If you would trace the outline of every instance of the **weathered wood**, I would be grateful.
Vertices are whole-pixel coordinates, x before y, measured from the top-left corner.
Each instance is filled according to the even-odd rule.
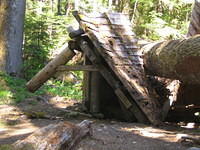
[[[69,41],[68,42],[68,48],[72,50],[74,50],[81,51],[80,47],[78,46],[80,45],[78,45],[76,40],[71,40]]]
[[[113,89],[118,97],[122,104],[124,104],[125,108],[130,111],[126,112],[131,114],[130,115],[130,116],[133,115],[136,117],[139,122],[145,123],[149,123],[149,121],[147,117],[145,115],[140,109],[136,103],[129,98],[131,97],[127,97],[127,94],[124,94],[122,90],[120,90],[124,88],[123,87],[118,80],[113,77],[111,73],[106,67],[99,63],[101,62],[98,56],[97,58],[94,52],[87,43],[86,41],[82,40],[80,40],[80,46],[85,54],[87,55],[91,62],[93,62],[95,65],[97,62],[99,69],[100,72]]]
[[[69,37],[72,38],[72,39],[77,37],[85,33],[84,32],[82,29],[75,30],[72,26],[70,26],[67,28],[68,34],[69,32]]]
[[[198,35],[187,39],[166,41],[148,45],[143,48],[144,52],[144,63],[146,70],[147,73],[152,75],[156,75],[162,77],[177,79],[185,83],[200,84],[200,36]]]
[[[32,92],[36,91],[40,86],[44,83],[55,73],[58,66],[66,64],[68,61],[72,59],[72,58],[75,54],[75,52],[69,49],[67,45],[65,45],[61,48],[63,49],[61,53],[44,67],[41,71],[36,74],[26,85],[27,89]]]
[[[87,120],[85,120],[80,123],[76,125],[69,122],[61,122],[57,124],[51,124],[36,131],[32,134],[23,140],[20,140],[14,143],[13,145],[15,149],[20,149],[20,150],[24,149],[31,150],[70,150],[87,135],[91,135],[92,134],[92,130],[91,126],[92,122]]]
[[[113,57],[112,53],[106,53],[107,49],[109,49],[109,51],[122,50],[122,51],[127,48],[123,43],[123,41],[118,41],[114,39],[110,41],[106,38],[102,38],[106,36],[102,34],[88,28],[83,29],[87,34],[91,40],[98,52],[106,61],[110,67],[115,73],[127,89],[140,108],[145,114],[148,118],[151,123],[155,124],[159,124],[159,115],[160,113],[155,100],[154,100],[148,92],[148,90],[143,68],[141,64],[140,59],[141,59],[139,55],[135,55],[134,62],[130,59],[122,59],[115,57]],[[88,23],[85,21],[86,22],[81,22],[83,16],[75,16],[79,22],[81,27],[87,27]],[[116,30],[113,30],[112,34],[119,37],[123,37],[123,34],[122,34]],[[131,47],[137,54],[139,50],[135,50],[136,46],[135,47],[135,43],[132,43]],[[112,24],[113,20],[109,20],[109,15],[106,16],[107,20],[107,24]],[[132,65],[133,67],[129,70],[124,69],[123,65],[128,66]],[[135,74],[133,78],[127,75],[131,73]],[[98,24],[99,27],[103,24]],[[109,35],[109,32],[105,33]],[[122,67],[117,67],[120,65]],[[128,44],[128,48],[130,48]],[[123,18],[119,19],[122,20]]]
[[[64,65],[60,65],[62,66],[57,67],[56,71],[99,71],[98,67],[94,65],[77,65],[71,66],[67,65],[69,66]]]
[[[101,112],[100,111],[100,95],[99,95],[100,93],[98,91],[100,87],[100,82],[101,74],[98,72],[93,72],[90,77],[91,77],[90,82],[91,80],[90,84],[91,88],[90,93],[91,91],[90,96],[90,111],[92,114],[97,113]]]
[[[85,108],[85,110],[90,110],[90,104],[91,96],[90,98],[91,88],[90,84],[91,82],[91,76],[92,72],[84,71],[83,84],[83,108]],[[84,65],[91,65],[91,63],[89,59],[87,58],[85,54],[84,55]]]
[[[98,25],[105,24],[103,25],[107,24],[120,25],[124,25],[128,26],[127,25],[131,26],[131,23],[130,22],[126,20],[122,20],[121,18],[123,17],[128,18],[127,15],[116,13],[110,13],[110,18],[112,21],[111,23],[107,22],[107,20],[105,14],[101,14],[103,15],[100,17],[88,17],[90,16],[85,14],[79,13],[76,11],[74,11],[73,14],[77,20],[87,22]]]
[[[165,101],[162,108],[162,119],[164,120],[166,118],[169,111],[173,103],[177,100],[177,96],[178,90],[180,86],[180,82],[178,80],[174,80],[170,82],[169,83],[166,87],[169,91],[170,93],[169,98],[166,100]]]

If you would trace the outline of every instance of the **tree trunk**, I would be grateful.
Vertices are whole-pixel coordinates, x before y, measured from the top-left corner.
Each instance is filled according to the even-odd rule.
[[[57,3],[57,14],[60,15],[61,15],[61,0],[58,0]]]
[[[24,149],[31,150],[71,150],[81,139],[87,135],[91,135],[92,133],[91,124],[92,122],[87,120],[83,120],[80,124],[75,125],[69,122],[61,122],[57,124],[52,124],[38,130],[23,140],[15,142],[13,145],[15,149],[26,150]]]
[[[24,16],[25,14],[25,6],[26,0],[1,0],[0,3],[0,32],[0,61],[0,70],[3,71],[7,71],[7,73],[17,76],[19,75],[21,70],[22,64],[22,55],[23,35]]]
[[[195,0],[195,2],[192,12],[191,19],[187,35],[189,38],[189,36],[193,36],[197,34],[200,34],[200,0]]]
[[[162,42],[157,43],[148,45],[143,47],[144,53],[144,64],[147,74],[173,79],[177,79],[185,83],[200,84],[200,36],[196,36],[191,38],[182,40],[174,40]]]

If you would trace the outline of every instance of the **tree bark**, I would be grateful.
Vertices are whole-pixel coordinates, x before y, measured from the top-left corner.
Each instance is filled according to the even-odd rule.
[[[0,61],[0,70],[3,71],[8,71],[6,72],[12,75],[19,76],[22,66],[22,55],[23,35],[24,18],[25,12],[25,6],[26,0],[1,0],[0,3],[0,32]]]
[[[144,55],[144,64],[147,74],[173,79],[177,79],[185,83],[200,84],[200,36],[196,36],[188,39],[180,40],[175,40],[167,41],[151,44],[148,45],[143,47]]]
[[[195,0],[195,2],[192,12],[191,19],[187,35],[187,37],[197,35],[195,34],[200,34],[200,0]]]
[[[92,133],[92,131],[91,126],[92,122],[87,120],[85,120],[80,123],[76,125],[73,124],[69,122],[61,122],[57,124],[52,124],[38,130],[23,140],[18,141],[15,143],[13,145],[15,149],[22,150],[26,149],[29,150],[71,150],[84,136],[93,134]]]
[[[58,0],[57,3],[57,14],[60,15],[61,15],[61,0]]]

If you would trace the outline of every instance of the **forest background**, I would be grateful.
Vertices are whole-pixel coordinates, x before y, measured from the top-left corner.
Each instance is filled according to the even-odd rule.
[[[184,38],[188,30],[191,12],[194,1],[192,0],[26,0],[26,10],[24,30],[23,59],[22,77],[20,78],[10,76],[4,73],[0,73],[0,104],[4,104],[17,103],[26,98],[32,96],[44,94],[49,94],[55,96],[61,96],[67,99],[71,99],[82,100],[82,88],[83,72],[79,71],[73,72],[68,72],[65,76],[67,78],[49,80],[43,87],[34,94],[27,91],[24,84],[30,79],[52,59],[60,51],[57,51],[61,46],[69,40],[67,29],[68,26],[79,26],[71,14],[74,10],[90,13],[88,12],[97,12],[112,11],[121,12],[129,14],[133,29],[138,38],[148,40],[148,41]],[[72,60],[70,64],[75,63]],[[76,60],[80,63],[82,61]]]

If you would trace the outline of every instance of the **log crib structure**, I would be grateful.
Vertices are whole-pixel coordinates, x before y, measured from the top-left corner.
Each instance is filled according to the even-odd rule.
[[[92,114],[95,116],[101,113],[107,116],[119,118],[128,121],[137,121],[143,123],[150,123],[156,125],[160,124],[161,122],[165,120],[173,104],[177,99],[177,95],[180,81],[149,75],[144,68],[143,51],[133,31],[129,20],[128,15],[119,13],[106,13],[84,14],[76,11],[72,13],[80,25],[80,30],[73,30],[73,28],[69,28],[69,36],[73,39],[69,41],[67,46],[64,47],[62,52],[54,59],[49,63],[27,83],[27,87],[30,91],[34,92],[56,72],[59,71],[75,71],[77,70],[84,71],[84,85],[83,89],[84,93],[83,100],[84,107]],[[66,66],[65,64],[77,54],[73,51],[76,50],[81,51],[84,55],[84,66]]]

